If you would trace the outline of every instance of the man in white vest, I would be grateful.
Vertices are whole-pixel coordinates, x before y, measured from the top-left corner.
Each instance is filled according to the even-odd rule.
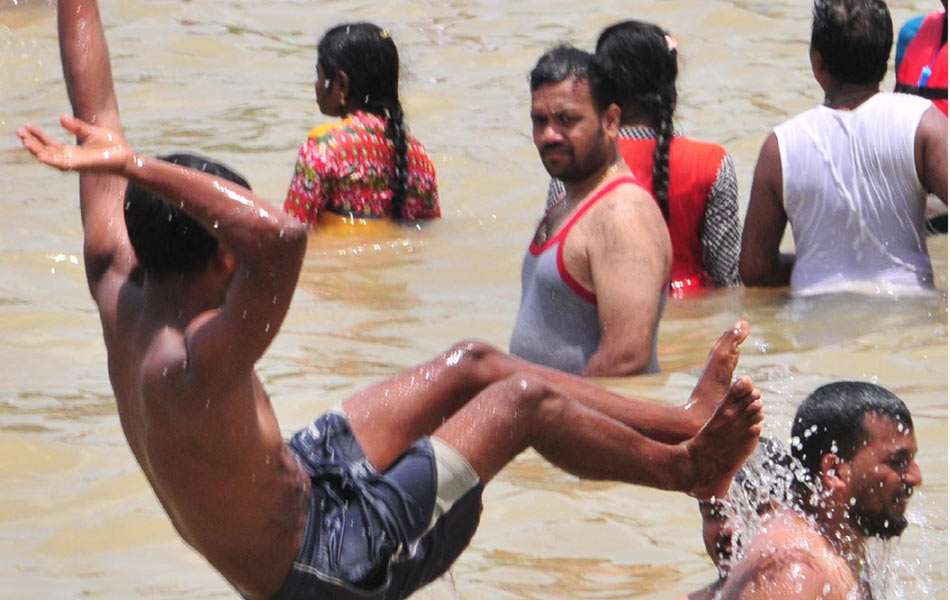
[[[824,91],[823,103],[779,125],[764,143],[756,168],[744,227],[740,263],[740,276],[747,286],[791,286],[792,293],[802,295],[846,291],[889,293],[932,289],[933,273],[925,242],[925,208],[928,192],[947,202],[947,118],[930,102],[917,96],[879,92],[880,84],[886,72],[893,36],[891,16],[883,0],[815,0],[810,55],[815,78]],[[780,253],[780,244],[787,222],[791,223],[796,253]]]

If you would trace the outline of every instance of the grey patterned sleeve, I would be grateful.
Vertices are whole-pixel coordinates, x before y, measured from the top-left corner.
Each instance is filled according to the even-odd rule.
[[[715,181],[711,189],[707,200],[701,237],[704,268],[718,287],[737,285],[740,283],[738,268],[741,240],[741,235],[738,211],[738,196],[737,181],[731,156],[727,153],[720,164]]]
[[[557,201],[564,192],[565,190],[563,182],[556,178],[552,178],[550,181],[548,191],[545,211],[547,212]]]

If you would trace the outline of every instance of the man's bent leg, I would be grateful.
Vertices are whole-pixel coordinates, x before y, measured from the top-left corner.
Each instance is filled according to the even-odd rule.
[[[677,406],[662,405],[620,396],[587,379],[538,365],[506,355],[507,363],[499,376],[506,377],[519,373],[528,373],[539,376],[552,383],[563,393],[575,400],[626,425],[655,440],[668,443],[680,443],[694,436],[706,422],[729,389],[734,371],[738,363],[739,347],[749,334],[749,325],[744,321],[739,321],[734,328],[724,332],[710,350],[704,370],[687,403]]]
[[[742,320],[735,329],[724,332],[710,352],[706,367],[688,403],[680,406],[666,406],[621,396],[587,379],[537,365],[511,356],[487,344],[476,342],[462,342],[432,361],[369,388],[345,400],[344,407],[354,432],[368,458],[379,470],[384,470],[418,438],[431,434],[486,386],[519,373],[528,373],[548,381],[575,400],[634,429],[658,442],[679,443],[694,436],[708,419],[721,398],[725,395],[739,356],[739,346],[748,336],[748,325]]]
[[[399,374],[389,380],[376,384],[344,401],[343,406],[351,427],[366,456],[378,470],[384,471],[418,439],[429,435],[469,400],[498,377],[486,359],[501,352],[482,342],[461,342],[433,360]]]
[[[761,409],[758,393],[746,377],[734,384],[703,429],[686,443],[675,445],[660,443],[606,415],[565,397],[546,381],[529,376],[516,376],[490,386],[448,420],[434,434],[455,448],[466,458],[483,482],[487,482],[522,450],[531,446],[559,468],[583,478],[614,480],[700,495],[721,494],[727,489],[734,473],[754,448],[759,432]],[[722,449],[712,451],[713,436],[717,437]]]

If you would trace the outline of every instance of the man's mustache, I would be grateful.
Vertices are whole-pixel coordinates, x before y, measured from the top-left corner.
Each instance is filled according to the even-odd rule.
[[[552,150],[557,151],[562,151],[569,152],[571,148],[567,145],[562,143],[550,143],[542,147],[541,152],[543,154],[547,153]]]

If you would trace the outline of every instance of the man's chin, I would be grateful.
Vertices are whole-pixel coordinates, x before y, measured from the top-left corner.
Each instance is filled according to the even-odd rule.
[[[868,516],[866,515],[855,515],[855,523],[859,530],[868,536],[877,537],[883,539],[888,539],[902,535],[908,524],[908,522],[904,514],[887,516],[883,515]]]
[[[564,181],[566,176],[569,181],[571,174],[570,166],[559,162],[549,161],[544,161],[543,159],[542,163],[549,175],[554,178]]]

